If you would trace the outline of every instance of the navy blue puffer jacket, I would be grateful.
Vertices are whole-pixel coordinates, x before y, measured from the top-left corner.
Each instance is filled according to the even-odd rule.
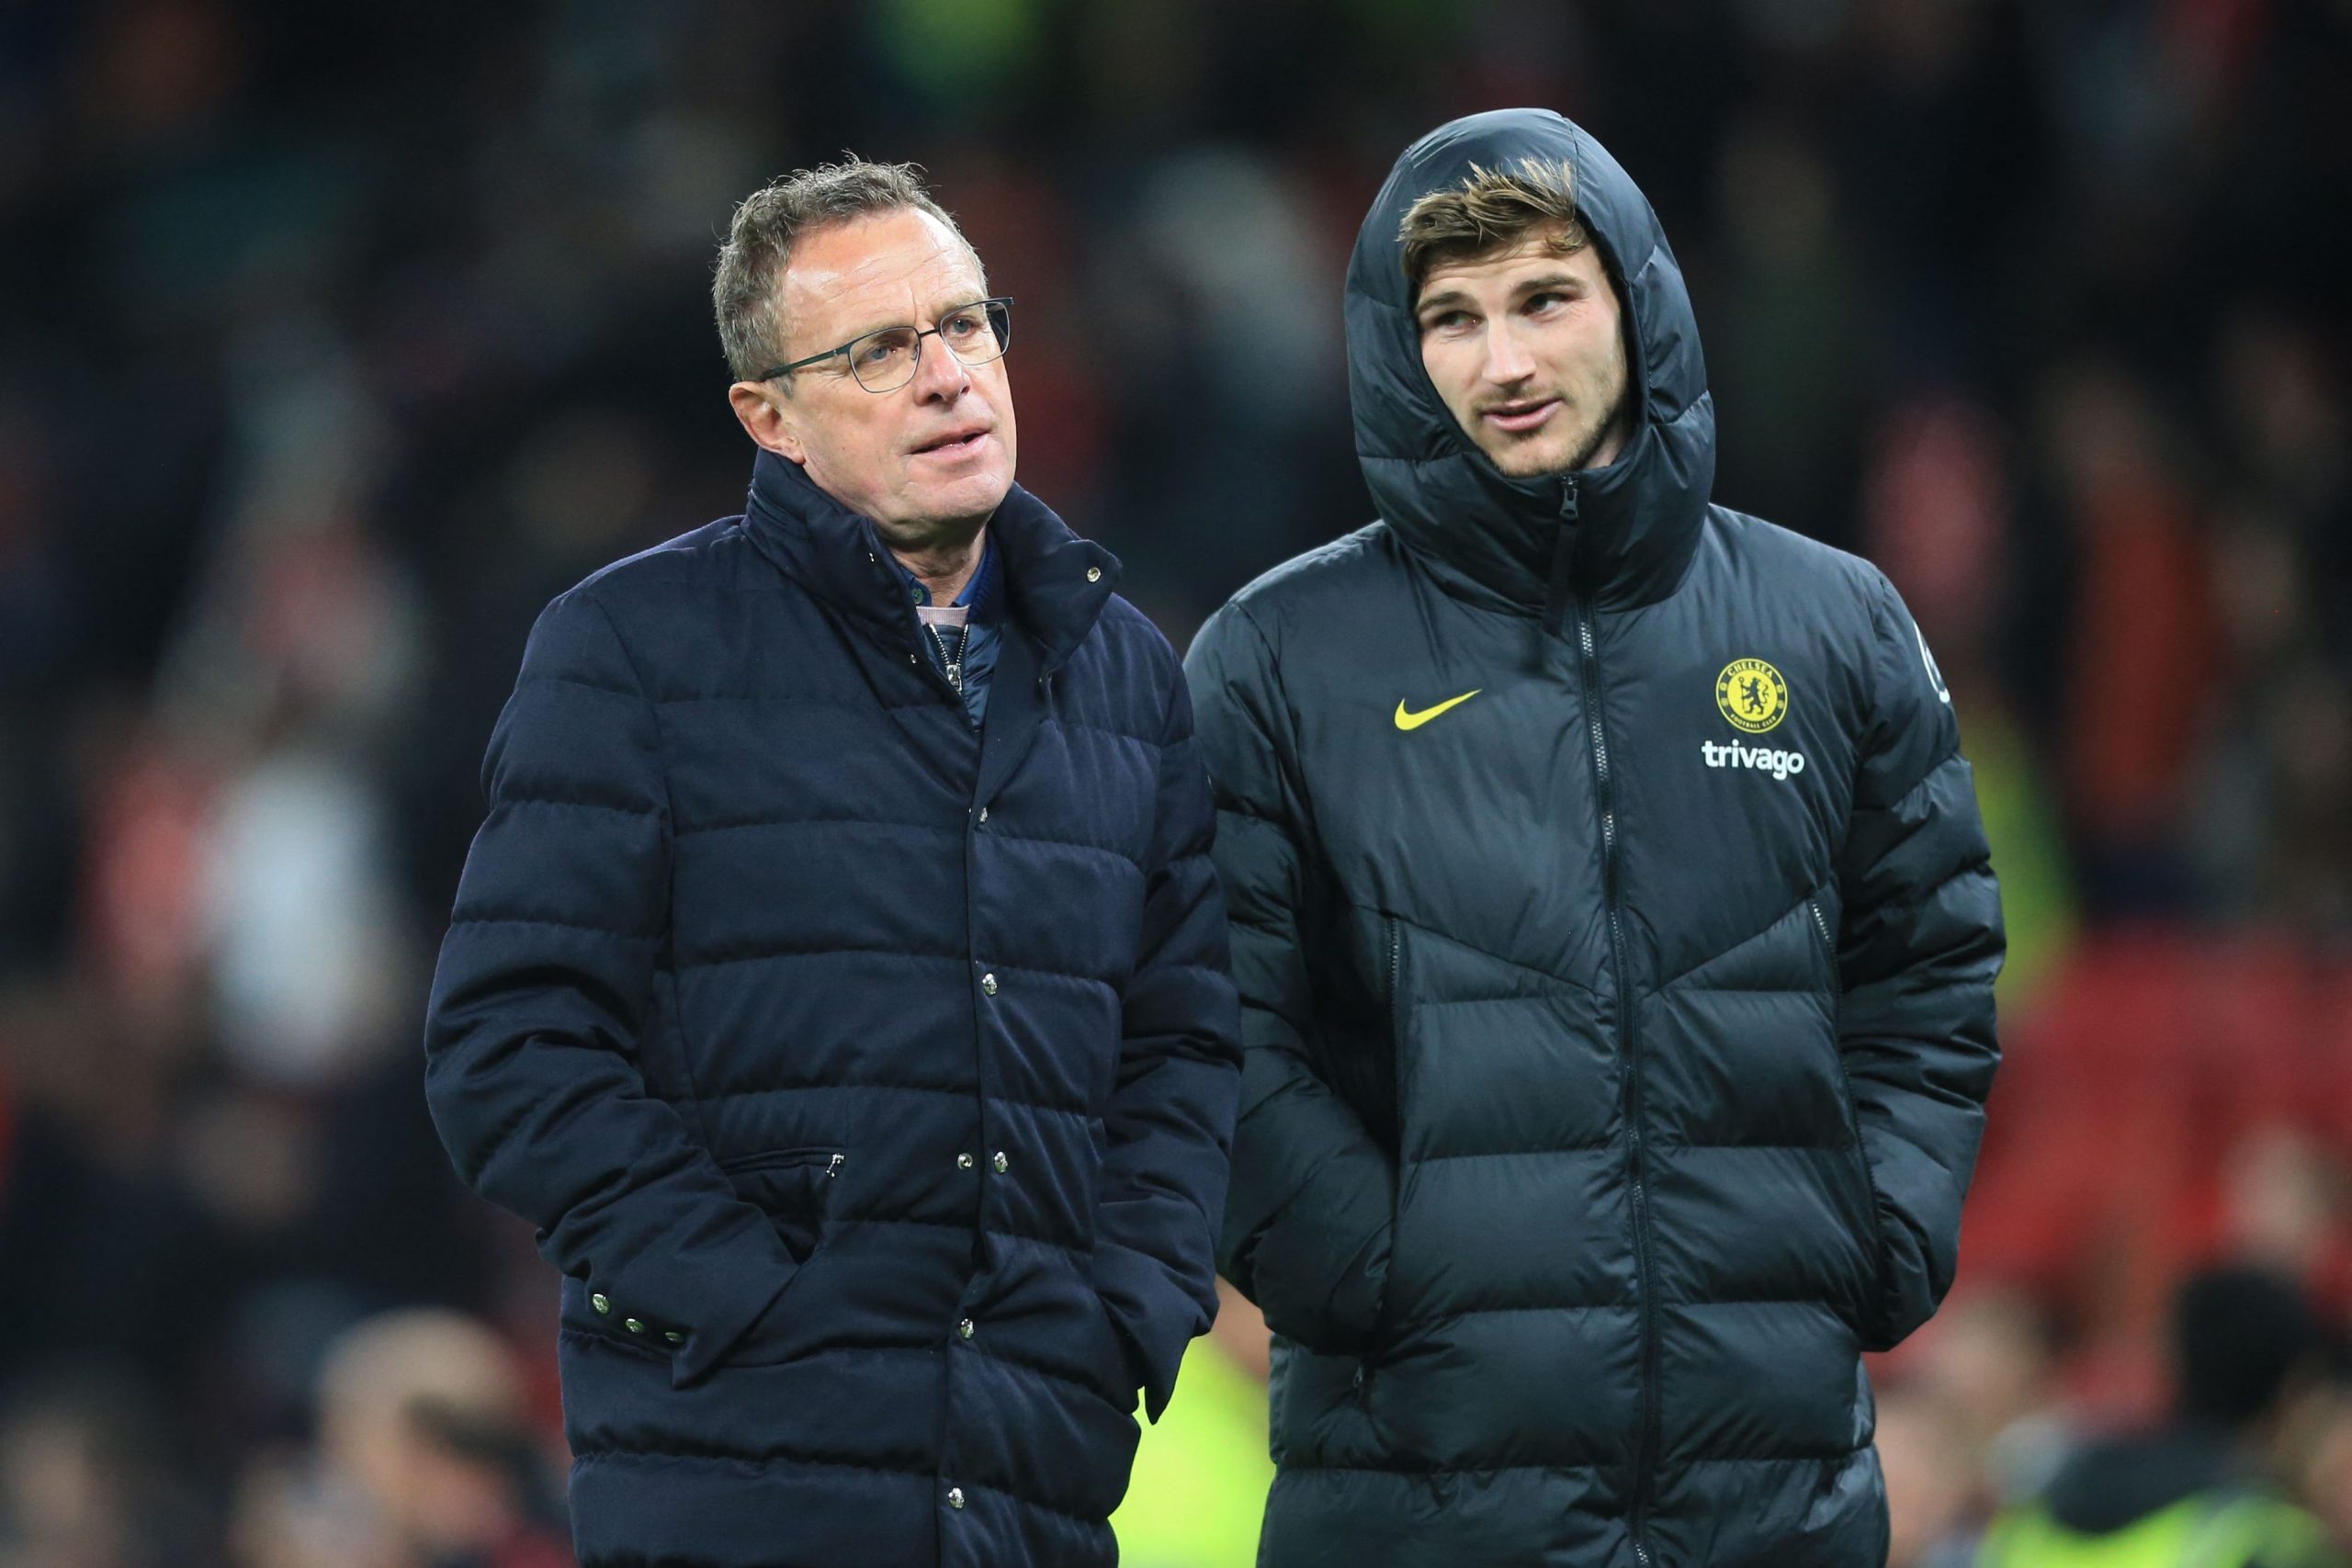
[[[1992,987],[2003,951],[1997,896],[1948,694],[1896,594],[1869,564],[1710,502],[1715,429],[1688,295],[1647,201],[1609,153],[1557,115],[1517,110],[1456,121],[1408,151],[1364,222],[1348,279],[1347,330],[1359,456],[1384,519],[1248,587],[1200,633],[1187,660],[1223,819],[1216,852],[1233,916],[1248,1056],[1223,1258],[1276,1331],[1273,1484],[1261,1560],[1269,1568],[1858,1568],[1884,1562],[1886,1517],[1861,1351],[1892,1345],[1927,1318],[1948,1286],[1996,1055]],[[1532,157],[1573,165],[1578,208],[1627,303],[1636,431],[1619,462],[1572,475],[1509,479],[1461,433],[1424,371],[1396,235],[1419,195]]]
[[[560,1350],[575,1542],[589,1568],[909,1568],[921,1563],[1091,1568],[1115,1560],[1106,1519],[1127,1483],[1138,1385],[1156,1417],[1189,1339],[1207,1327],[1238,1058],[1222,911],[1208,855],[1214,820],[1176,657],[1147,619],[1113,593],[1116,562],[1016,487],[991,524],[1011,606],[983,732],[922,653],[914,613],[873,531],[778,458],[761,456],[747,511],[601,571],[553,603],[537,626],[486,765],[491,810],[469,855],[432,996],[425,1087],[444,1143],[469,1183],[537,1225],[542,1252],[563,1274]]]

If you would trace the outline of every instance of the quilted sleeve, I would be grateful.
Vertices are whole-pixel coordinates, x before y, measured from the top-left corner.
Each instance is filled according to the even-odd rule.
[[[672,1362],[680,1387],[707,1376],[788,1281],[797,1264],[761,1211],[740,1198],[672,1105],[650,1094],[637,1064],[638,1038],[667,923],[671,840],[654,711],[605,609],[576,589],[547,608],[530,636],[517,685],[494,730],[484,770],[490,809],[469,852],[434,980],[425,1033],[425,1090],[436,1129],[460,1177],[480,1193],[534,1224],[540,1253],[559,1269],[589,1281],[623,1314],[683,1337]]]
[[[1141,951],[1123,995],[1123,1043],[1119,1077],[1104,1116],[1108,1141],[1095,1250],[1096,1283],[1117,1325],[1138,1351],[1148,1416],[1156,1422],[1168,1403],[1187,1343],[1212,1324],[1216,1307],[1215,1240],[1226,1190],[1240,1062],[1224,908],[1209,853],[1216,825],[1183,681],[1166,652],[1170,691],[1160,744],[1154,850],[1148,872]]]
[[[1220,1260],[1227,1278],[1261,1307],[1274,1332],[1317,1351],[1362,1348],[1374,1334],[1390,1255],[1396,1179],[1395,1167],[1355,1112],[1313,1068],[1303,1041],[1312,1001],[1297,919],[1303,887],[1302,811],[1288,713],[1272,649],[1246,608],[1229,604],[1203,627],[1186,660],[1220,822],[1215,854],[1229,910],[1245,1059]]]
[[[1840,860],[1839,1036],[1874,1192],[1880,1271],[1878,1297],[1860,1325],[1866,1348],[1883,1350],[1899,1342],[1932,1314],[1955,1277],[1962,1208],[1981,1140],[1984,1106],[1998,1059],[1993,988],[2005,950],[1998,891],[1948,691],[1918,631],[1888,582],[1874,578],[1871,703],[1860,744],[1852,817]]]

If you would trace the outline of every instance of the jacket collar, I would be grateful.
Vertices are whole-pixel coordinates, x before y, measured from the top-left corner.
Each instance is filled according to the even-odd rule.
[[[802,467],[763,449],[756,457],[746,511],[746,528],[755,546],[783,571],[821,602],[888,633],[919,638],[911,601],[871,519],[852,511],[808,479]],[[1004,609],[1038,647],[1042,675],[1059,668],[1088,637],[1116,586],[1121,566],[1112,552],[1078,536],[1049,508],[1016,483],[989,522]]]
[[[1375,505],[1408,545],[1442,574],[1515,607],[1557,611],[1560,592],[1569,586],[1613,608],[1649,603],[1674,591],[1695,552],[1715,465],[1714,421],[1693,314],[1679,267],[1650,205],[1628,175],[1587,132],[1552,111],[1517,108],[1472,116],[1440,127],[1405,151],[1374,201],[1351,255],[1345,306],[1351,393],[1359,457]],[[1423,194],[1459,182],[1473,165],[1506,169],[1529,155],[1570,164],[1577,207],[1630,314],[1629,397],[1634,414],[1634,435],[1615,464],[1570,475],[1516,479],[1505,477],[1459,428],[1423,369],[1397,237],[1403,213]]]

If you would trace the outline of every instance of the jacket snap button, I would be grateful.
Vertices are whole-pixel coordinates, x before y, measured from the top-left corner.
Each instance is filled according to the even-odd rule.
[[[1099,581],[1102,576],[1102,570],[1098,567],[1090,567],[1086,572],[1087,580],[1091,582]]]
[[[984,994],[991,997],[998,993],[998,984],[993,974],[989,973],[983,976],[981,982],[981,988]]]
[[[946,1499],[951,1509],[961,1510],[965,1507],[965,1495],[960,1487],[951,1487],[947,1493]]]
[[[673,1345],[683,1343],[684,1336],[681,1332],[675,1331],[665,1331],[664,1336],[665,1340]]]
[[[974,1321],[967,1317],[961,1320],[958,1325],[958,1333],[962,1338],[968,1340],[972,1338],[976,1331]]]
[[[609,1314],[611,1306],[608,1297],[599,1292],[591,1295],[590,1301],[593,1310],[601,1314]]]
[[[989,816],[989,807],[982,806],[978,814],[978,820],[982,823],[987,822]]]
[[[975,1163],[973,1156],[967,1152],[959,1152],[956,1158],[957,1168],[961,1170],[970,1170],[974,1168]]]
[[[642,1332],[644,1325],[641,1320],[632,1317],[625,1319],[625,1326],[628,1332],[634,1334]]]
[[[998,1151],[993,1155],[991,1162],[993,1169],[999,1173],[1005,1173],[1009,1168],[1009,1160],[1007,1155],[1002,1151]]]

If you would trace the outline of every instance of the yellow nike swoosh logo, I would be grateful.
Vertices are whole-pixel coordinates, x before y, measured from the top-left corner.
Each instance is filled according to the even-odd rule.
[[[1408,712],[1403,701],[1399,700],[1395,716],[1396,726],[1401,731],[1409,731],[1417,728],[1479,694],[1482,688],[1461,694],[1419,713]]]

